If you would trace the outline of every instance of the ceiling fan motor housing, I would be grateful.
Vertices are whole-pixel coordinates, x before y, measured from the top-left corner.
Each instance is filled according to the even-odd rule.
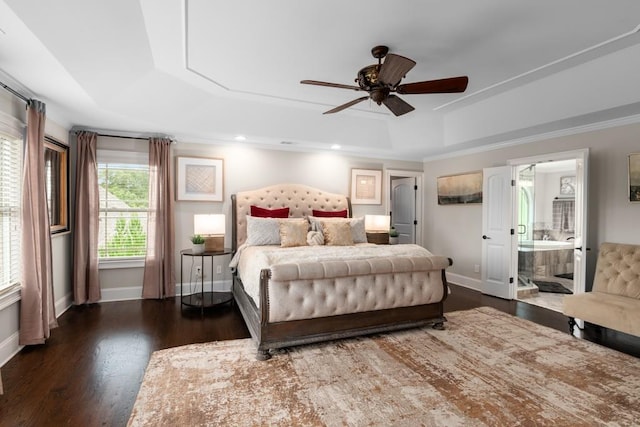
[[[379,71],[380,67],[377,63],[363,68],[359,71],[357,77],[355,81],[359,85],[362,90],[369,91],[379,85],[378,76]]]
[[[370,93],[370,98],[379,105],[389,96],[390,91],[389,87],[384,86],[380,86],[382,87],[374,88]]]

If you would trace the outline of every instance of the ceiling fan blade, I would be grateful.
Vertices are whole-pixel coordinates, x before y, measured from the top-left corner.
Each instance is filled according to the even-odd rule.
[[[400,85],[396,88],[396,92],[400,94],[416,94],[439,93],[458,93],[463,92],[467,89],[468,80],[468,76],[459,76],[461,77],[456,77],[434,80],[410,83]]]
[[[369,96],[366,96],[359,98],[349,102],[341,105],[325,112],[322,114],[330,114],[338,112],[350,107],[365,100],[369,98]]]
[[[395,116],[399,116],[405,114],[414,110],[414,107],[404,101],[400,98],[394,95],[390,95],[385,99],[382,102],[393,112]]]
[[[394,86],[398,84],[401,80],[416,64],[416,62],[408,58],[399,55],[391,54],[387,54],[378,74],[378,81],[384,84]]]
[[[361,88],[357,86],[340,84],[311,80],[303,80],[299,83],[303,84],[314,85],[322,86],[339,88],[348,89],[359,91],[361,90]]]

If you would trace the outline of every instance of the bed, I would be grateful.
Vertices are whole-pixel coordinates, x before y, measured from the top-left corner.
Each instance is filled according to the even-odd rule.
[[[452,262],[450,258],[433,254],[418,245],[376,245],[367,243],[363,218],[351,218],[351,205],[348,197],[297,184],[282,184],[232,194],[232,242],[234,254],[230,266],[233,272],[232,292],[257,348],[257,359],[266,360],[278,348],[426,325],[442,329],[444,324],[443,303],[448,293],[445,271]],[[348,218],[329,218],[335,214]],[[272,214],[282,218],[266,218]]]

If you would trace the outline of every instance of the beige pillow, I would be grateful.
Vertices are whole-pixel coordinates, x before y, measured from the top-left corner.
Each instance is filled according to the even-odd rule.
[[[316,231],[323,232],[322,223],[327,222],[332,222],[347,223],[351,225],[351,230],[353,243],[367,243],[367,239],[364,224],[364,217],[352,218],[340,218],[326,217],[328,218],[309,216],[308,218],[311,225],[311,229]]]
[[[322,228],[324,236],[325,244],[329,246],[349,246],[354,244],[350,224],[346,222],[321,221]]]
[[[281,247],[307,246],[307,238],[308,222],[303,219],[301,220],[296,220],[282,221],[279,226],[280,232]]]

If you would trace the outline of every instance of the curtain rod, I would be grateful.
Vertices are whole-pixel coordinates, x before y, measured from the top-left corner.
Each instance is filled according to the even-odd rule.
[[[152,136],[146,137],[138,137],[122,135],[107,134],[98,132],[93,132],[97,135],[103,137],[108,137],[125,139],[142,140],[147,140]],[[156,136],[160,138],[165,138],[169,139],[172,143],[176,142],[174,138],[170,136]],[[77,135],[80,132],[86,131],[91,132],[93,131],[89,130],[77,130],[73,132]]]
[[[0,86],[1,86],[6,90],[15,96],[19,98],[28,104],[30,104],[31,100],[15,90],[10,87],[2,82],[0,82]]]

